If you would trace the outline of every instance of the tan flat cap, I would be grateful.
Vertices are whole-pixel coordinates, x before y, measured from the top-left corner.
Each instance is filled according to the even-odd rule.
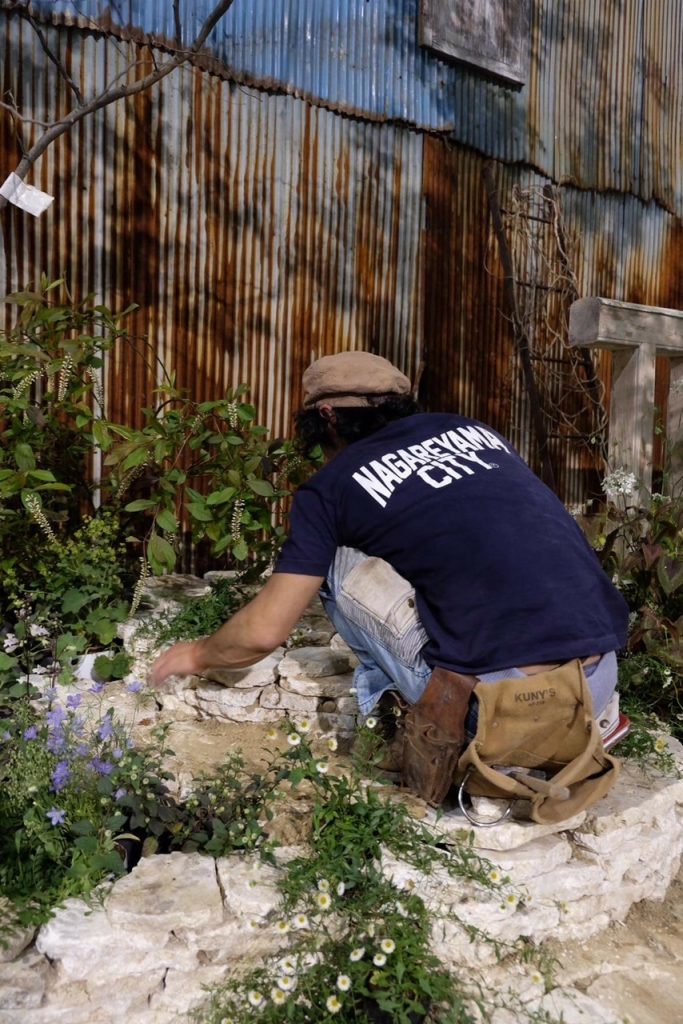
[[[371,396],[394,395],[408,395],[412,389],[409,379],[388,361],[382,357],[362,351],[348,351],[322,357],[311,364],[303,374],[303,394],[304,408],[309,408],[322,404],[341,406],[360,406],[368,404],[367,399]]]

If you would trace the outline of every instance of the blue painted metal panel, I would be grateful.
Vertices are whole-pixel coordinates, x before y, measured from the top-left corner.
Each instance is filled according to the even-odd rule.
[[[418,43],[419,0],[236,0],[212,34],[207,48],[226,66],[261,80],[290,85],[299,95],[309,95],[329,105],[383,119],[397,120],[435,130],[457,129],[461,141],[473,141],[480,132],[479,123],[484,116],[492,140],[498,139],[511,159],[522,158],[519,143],[526,149],[526,130],[511,137],[500,129],[511,113],[519,125],[525,123],[526,98],[520,93],[481,79],[473,83],[471,72],[444,61]],[[93,0],[37,0],[32,5],[35,10],[67,18],[85,26],[98,23],[136,29],[155,37],[174,37],[171,0],[112,0],[107,4]],[[184,40],[192,39],[214,4],[212,0],[195,0],[181,5]]]

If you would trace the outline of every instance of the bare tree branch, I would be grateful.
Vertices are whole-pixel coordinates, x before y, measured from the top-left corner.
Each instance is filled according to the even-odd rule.
[[[182,38],[182,24],[180,14],[179,0],[173,0],[173,12],[175,31],[175,41],[178,47],[182,47],[183,43]]]
[[[37,24],[31,14],[27,13],[26,18],[39,39],[42,48],[48,58],[55,66],[62,77],[74,94],[78,103],[83,105],[84,99],[82,93],[73,80],[64,64],[50,47],[42,30]]]
[[[16,105],[0,100],[0,108],[7,110],[11,115],[24,124],[33,125],[43,128],[48,128],[52,126],[54,122],[48,122],[30,118],[22,114],[16,106]]]
[[[178,50],[171,59],[155,66],[154,70],[140,79],[115,87],[111,84],[95,96],[86,101],[82,100],[63,118],[47,127],[23,155],[14,172],[19,179],[23,180],[40,156],[48,149],[50,145],[84,119],[99,110],[122,99],[144,92],[160,81],[200,52],[211,32],[233,4],[235,0],[219,0],[202,25],[194,41],[187,50]],[[5,197],[0,195],[0,210],[9,202]],[[179,17],[177,10],[177,0],[174,0],[174,13]]]

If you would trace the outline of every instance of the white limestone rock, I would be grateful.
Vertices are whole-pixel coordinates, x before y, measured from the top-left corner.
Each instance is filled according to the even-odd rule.
[[[204,674],[204,678],[229,688],[244,688],[248,689],[268,686],[278,679],[278,668],[284,655],[284,648],[280,647],[274,652],[253,665],[242,669],[209,669]]]
[[[290,677],[281,677],[279,684],[283,691],[301,694],[302,696],[335,699],[349,698],[349,692],[353,684],[353,673],[347,673],[340,675],[331,675],[314,679],[294,676]]]
[[[623,1019],[589,996],[576,989],[554,989],[540,1000],[537,1006],[554,1020],[560,1020],[565,1024],[623,1024]]]
[[[651,772],[645,775],[639,767],[631,762],[624,761],[619,779],[609,794],[593,808],[589,810],[584,828],[579,831],[597,836],[628,826],[644,822],[655,822],[661,819],[674,807],[683,803],[683,778],[677,779]]]
[[[191,970],[197,963],[196,953],[179,943],[171,934],[171,930],[163,919],[156,925],[154,915],[145,918],[144,908],[149,903],[141,896],[138,901],[140,911],[138,915],[123,915],[124,922],[112,921],[105,906],[90,906],[82,900],[70,899],[40,931],[36,943],[36,949],[57,963],[59,983],[85,982],[96,984],[99,978],[118,982],[129,975],[137,975],[156,972],[157,976],[171,965],[179,969]],[[132,875],[118,881],[116,885],[123,885]],[[163,856],[147,860],[164,861]],[[177,922],[182,918],[177,916],[173,919]],[[155,890],[150,887],[153,896]]]
[[[317,698],[305,697],[296,693],[288,692],[274,684],[262,690],[259,700],[261,706],[267,708],[279,708],[308,715],[315,715],[319,702]]]
[[[359,712],[358,702],[355,696],[350,696],[338,698],[332,702],[335,709],[335,713],[342,715],[349,716],[354,718]],[[321,712],[327,710],[327,708],[320,707]]]
[[[215,863],[212,858],[196,854],[177,853],[162,856],[143,858],[130,874],[119,880],[114,887],[106,905],[107,917],[112,924],[132,931],[141,928],[147,931],[152,930],[161,935],[167,935],[177,927],[195,927],[219,924],[223,919],[222,899],[216,876]]]
[[[327,676],[334,676],[346,673],[351,669],[348,655],[342,651],[333,651],[329,648],[309,647],[302,647],[288,651],[279,666],[280,677],[287,679],[320,679]]]
[[[507,820],[498,825],[484,828],[477,828],[471,825],[459,808],[450,808],[439,815],[434,811],[430,811],[424,822],[447,843],[449,838],[458,843],[470,837],[474,847],[479,850],[506,851],[529,844],[544,836],[552,835],[564,831],[577,829],[585,822],[586,814],[585,810],[560,824],[539,824],[529,821],[521,821]]]
[[[504,851],[488,849],[484,847],[479,847],[479,853],[494,864],[502,875],[508,874],[514,878],[516,883],[523,883],[540,878],[551,872],[555,878],[573,856],[572,846],[566,836],[559,834],[539,837],[533,844]]]
[[[169,1013],[182,1015],[183,1020],[187,1020],[186,1016],[206,1002],[208,998],[206,988],[217,985],[226,980],[226,966],[220,964],[216,965],[199,965],[189,972],[170,969],[164,974],[163,984],[148,996],[148,1006],[159,1014],[166,1014],[159,1019],[167,1021]]]
[[[546,872],[536,877],[525,877],[525,886],[536,900],[560,900],[567,902],[577,899],[589,901],[601,893],[605,886],[605,872],[600,866],[583,861],[573,861],[562,865],[560,869]],[[521,881],[515,875],[515,882]]]
[[[258,686],[247,689],[241,688],[230,688],[218,683],[202,681],[197,686],[195,692],[196,699],[199,706],[215,705],[218,709],[230,710],[237,707],[245,707],[257,704],[262,691]]]
[[[105,962],[99,965],[98,970],[92,972],[85,982],[85,994],[91,1008],[104,1007],[112,1021],[129,1019],[139,1007],[148,1005],[154,994],[163,991],[167,974],[171,969],[160,963],[154,968],[135,973],[128,971],[119,972],[114,964],[109,965]],[[73,997],[72,993],[73,985],[67,988],[57,987],[52,996],[52,1001],[68,1004]]]
[[[239,578],[240,573],[236,570],[210,570],[204,573],[203,578],[205,581],[211,584],[225,580],[235,580]]]
[[[189,691],[190,699],[184,697],[177,697],[172,694],[160,694],[160,702],[162,705],[162,717],[168,719],[175,721],[198,721],[199,715],[197,708],[197,700],[194,691]]]
[[[0,1021],[4,1016],[4,1011],[18,1011],[17,1021],[23,1021],[23,1015],[30,1009],[40,1007],[43,1002],[45,993],[50,981],[51,969],[48,961],[35,950],[30,950],[16,961],[0,963]]]
[[[19,1010],[8,1010],[0,1009],[0,1024],[119,1024],[102,1006],[92,1006],[88,1001],[78,1006],[70,1005],[62,1005],[51,1000],[39,1007],[30,1009],[26,1008]],[[128,1018],[127,1024],[142,1024],[137,1015],[134,1019]],[[144,1024],[171,1024],[170,1020],[164,1021],[149,1021]]]
[[[336,633],[331,637],[329,645],[333,651],[345,653],[349,659],[349,662],[352,667],[356,667],[359,663],[358,659],[352,650],[340,634]]]
[[[245,707],[220,705],[214,702],[209,703],[199,700],[198,705],[203,716],[208,718],[217,717],[228,721],[240,723],[267,724],[278,722],[282,720],[284,712],[276,710],[264,708],[257,704],[249,705]]]
[[[217,875],[224,895],[224,906],[229,914],[244,920],[262,920],[275,911],[281,901],[277,884],[282,875],[282,870],[264,863],[259,858],[234,855],[217,859],[216,864]]]
[[[351,736],[356,732],[357,726],[357,720],[355,715],[336,714],[324,712],[318,712],[317,717],[318,724],[322,730],[333,732],[341,736]]]

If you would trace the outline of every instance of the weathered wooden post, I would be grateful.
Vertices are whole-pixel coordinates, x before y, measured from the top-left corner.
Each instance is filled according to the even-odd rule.
[[[654,430],[655,377],[655,361],[657,356],[667,356],[671,361],[671,386],[667,422],[667,438],[672,443],[680,433],[683,398],[679,391],[683,384],[683,311],[641,305],[594,297],[576,300],[570,307],[569,341],[572,346],[604,348],[613,352],[613,370],[609,422],[609,457],[612,467],[624,467],[634,473],[641,486],[641,498],[651,491]],[[672,468],[674,477],[679,476],[683,468],[679,460]]]

